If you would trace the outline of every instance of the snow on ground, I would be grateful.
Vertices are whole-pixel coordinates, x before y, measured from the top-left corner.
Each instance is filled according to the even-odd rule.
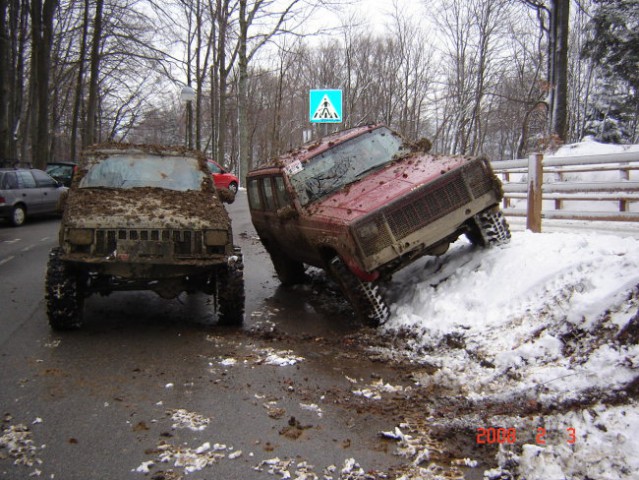
[[[408,347],[403,354],[412,361],[436,366],[436,372],[418,379],[423,386],[431,385],[480,405],[536,405],[543,415],[531,419],[514,413],[500,418],[501,426],[515,428],[518,436],[532,429],[532,434],[513,445],[501,444],[498,459],[501,467],[518,478],[551,480],[569,478],[636,479],[639,468],[639,407],[636,399],[639,359],[638,333],[639,329],[639,240],[610,235],[590,234],[514,232],[510,244],[482,250],[460,239],[444,257],[424,259],[399,273],[394,279],[391,294],[395,299],[390,320],[382,327],[384,333],[406,340]],[[542,426],[548,436],[535,441],[534,433]],[[505,478],[501,469],[486,474],[486,478]]]

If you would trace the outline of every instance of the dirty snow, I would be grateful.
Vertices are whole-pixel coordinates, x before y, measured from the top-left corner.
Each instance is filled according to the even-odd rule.
[[[170,410],[166,413],[170,416],[174,423],[172,425],[174,429],[188,429],[194,431],[202,431],[209,425],[210,419],[197,413],[188,411],[185,409],[173,409],[175,410]]]
[[[267,473],[283,480],[289,479],[304,480],[318,480],[321,478],[324,480],[368,480],[377,478],[373,475],[368,475],[354,458],[345,459],[343,466],[338,468],[337,466],[333,465],[326,467],[320,474],[316,473],[314,466],[305,461],[297,462],[291,459],[281,459],[276,457],[260,462],[253,470]]]
[[[0,459],[10,457],[15,465],[22,465],[28,467],[41,466],[42,460],[37,457],[38,451],[45,446],[39,448],[35,445],[31,431],[25,424],[17,424],[4,427],[0,434]],[[28,476],[38,476],[42,473],[37,468]],[[6,414],[3,421],[7,422],[11,420],[10,416]],[[40,421],[34,421],[33,424],[42,423],[40,419],[35,419]]]
[[[609,235],[515,232],[510,244],[486,250],[478,249],[460,239],[444,257],[421,260],[396,276],[392,289],[397,301],[391,307],[392,315],[381,332],[406,340],[407,348],[402,354],[411,361],[432,366],[435,371],[415,379],[420,386],[442,389],[478,404],[538,402],[549,412],[536,421],[554,425],[546,431],[564,433],[546,444],[501,445],[501,464],[517,465],[518,478],[558,479],[579,477],[631,479],[639,469],[639,439],[633,433],[639,425],[639,411],[636,400],[625,398],[626,390],[632,390],[638,379],[639,349],[636,336],[639,298],[639,240]],[[518,418],[501,418],[504,428],[533,429],[538,425]],[[570,445],[563,438],[569,428],[575,428],[576,442]],[[592,408],[553,409],[554,405],[577,405],[581,403]],[[378,347],[377,352],[396,357],[398,352]]]

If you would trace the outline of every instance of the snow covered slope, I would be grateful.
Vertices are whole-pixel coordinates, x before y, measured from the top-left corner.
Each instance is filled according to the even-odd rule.
[[[487,478],[498,478],[507,471],[516,478],[537,479],[591,478],[632,479],[639,470],[639,409],[637,398],[639,387],[639,240],[609,235],[515,232],[509,245],[481,250],[460,239],[444,257],[425,259],[397,274],[392,285],[392,316],[383,328],[386,335],[407,338],[404,357],[436,366],[436,372],[421,379],[422,385],[432,384],[479,406],[499,404],[512,406],[510,415],[489,415],[494,424],[524,432],[535,432],[542,427],[547,434],[545,445],[533,438],[499,446],[499,469],[487,473]]]

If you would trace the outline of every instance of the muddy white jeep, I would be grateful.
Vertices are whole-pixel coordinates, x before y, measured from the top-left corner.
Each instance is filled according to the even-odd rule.
[[[248,197],[253,224],[271,258],[280,281],[285,285],[304,281],[306,264],[323,268],[333,276],[360,319],[368,325],[377,325],[387,319],[390,312],[378,286],[380,282],[424,255],[442,255],[462,233],[474,244],[484,246],[508,242],[511,233],[498,205],[503,195],[501,184],[494,174],[487,159],[456,156],[439,156],[427,154],[431,142],[407,143],[384,125],[376,125],[356,128],[333,134],[284,155],[270,164],[251,171],[247,176]]]
[[[84,152],[67,198],[59,234],[59,245],[50,252],[46,276],[46,298],[49,323],[53,329],[68,329],[81,325],[84,299],[94,293],[106,294],[123,290],[152,290],[165,299],[176,298],[181,292],[199,292],[214,295],[219,324],[241,325],[244,314],[244,287],[242,254],[239,248],[233,245],[231,221],[214,187],[203,156],[187,149],[111,144],[91,148]]]

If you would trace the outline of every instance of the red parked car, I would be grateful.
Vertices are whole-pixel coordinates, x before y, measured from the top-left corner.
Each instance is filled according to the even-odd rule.
[[[217,188],[224,188],[228,189],[234,193],[237,193],[239,182],[239,178],[229,172],[221,166],[216,162],[211,159],[207,160],[207,165],[213,177],[215,186]]]

